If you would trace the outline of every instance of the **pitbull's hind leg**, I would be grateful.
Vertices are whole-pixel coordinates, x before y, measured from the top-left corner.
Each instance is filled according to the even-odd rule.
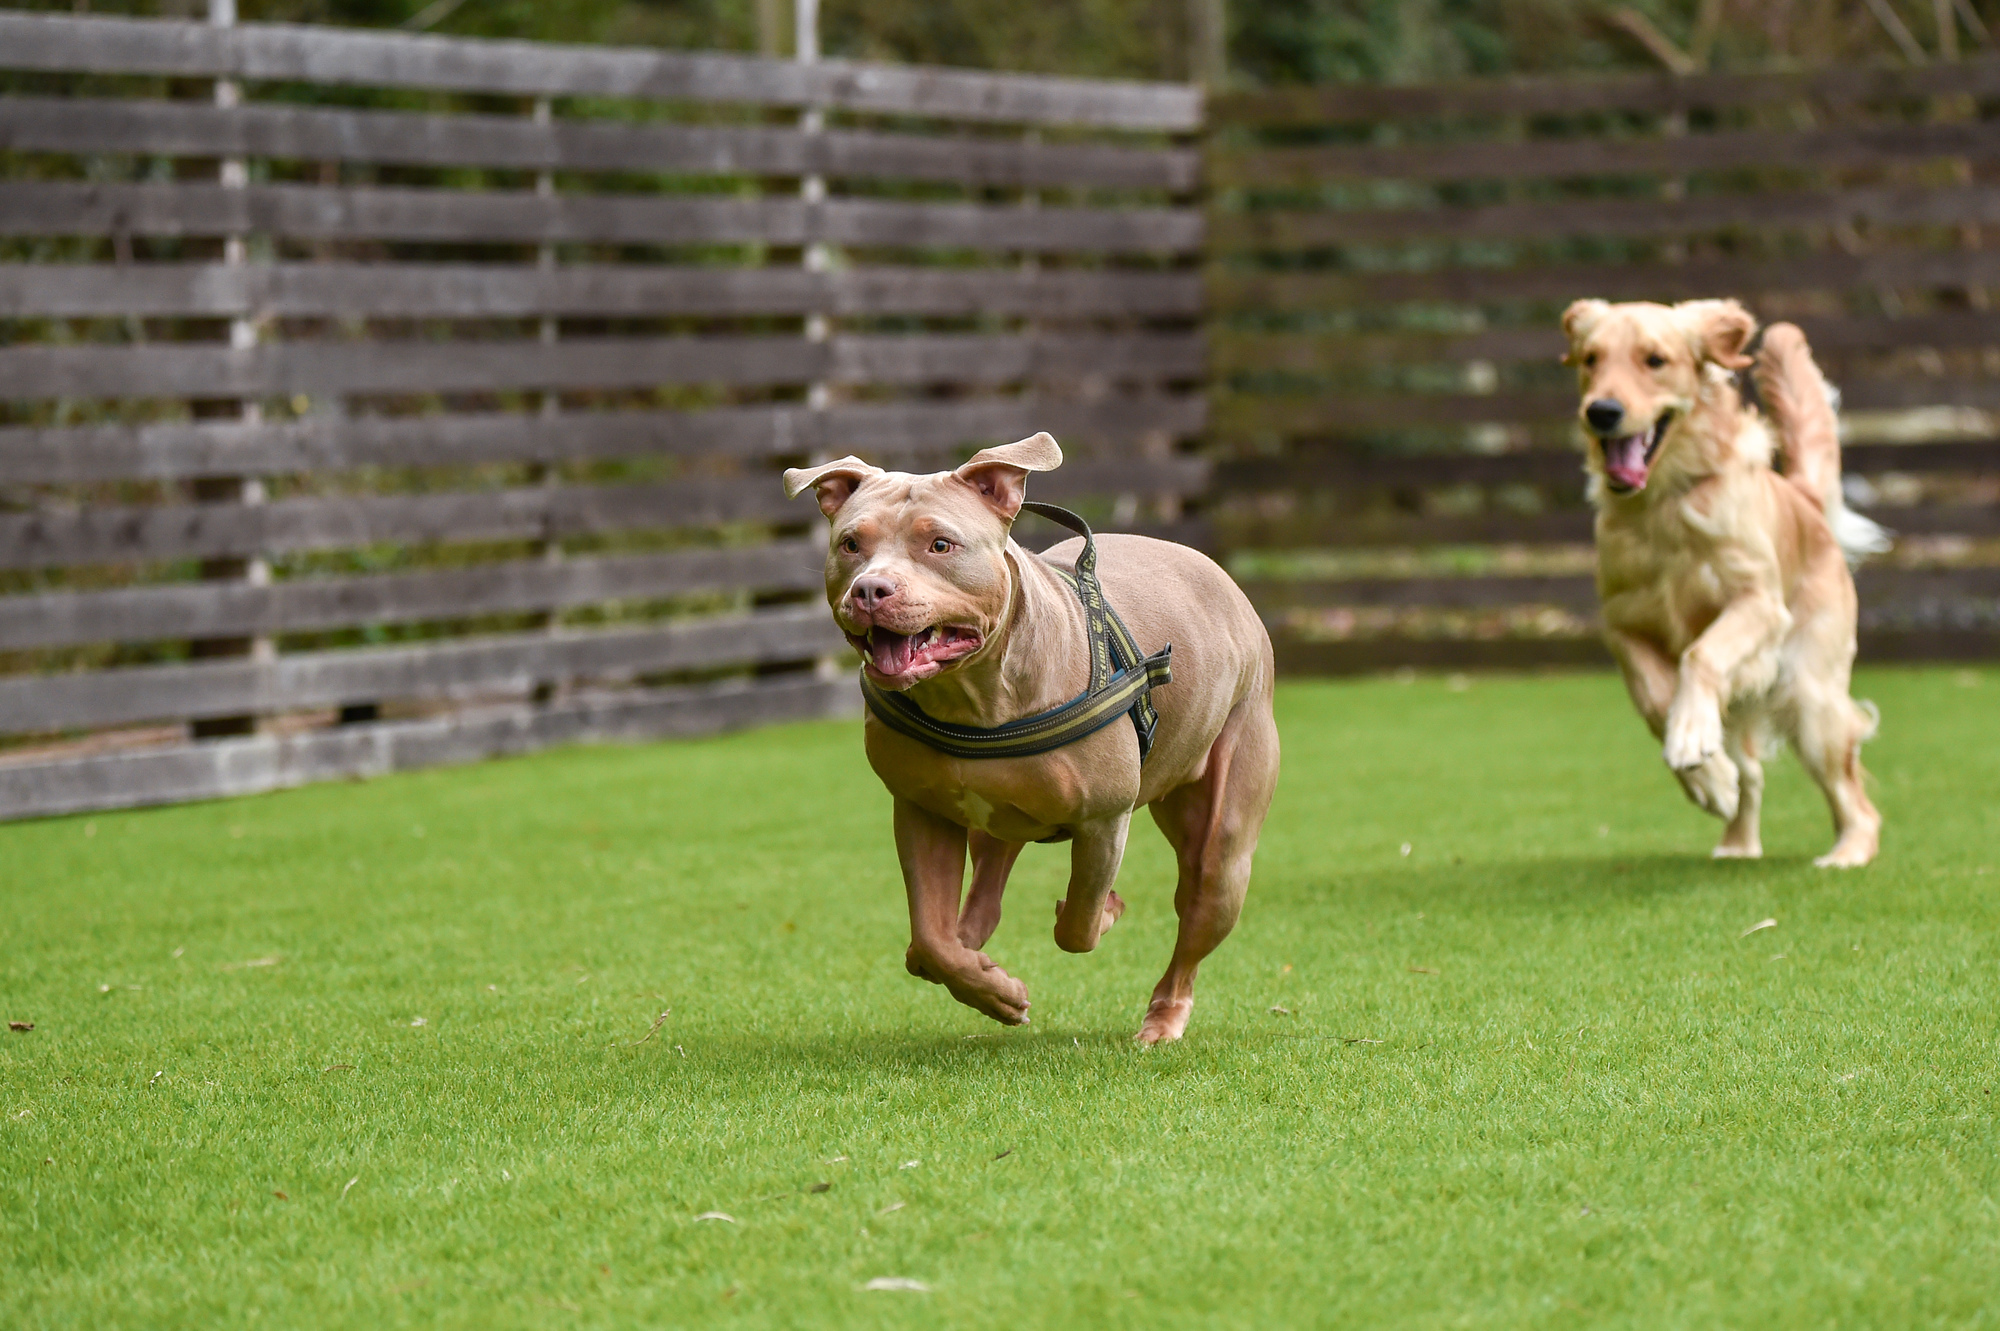
[[[973,869],[972,884],[966,896],[958,919],[957,936],[963,947],[976,950],[984,947],[996,929],[1001,918],[1002,898],[1011,871],[1025,843],[1004,841],[976,828],[969,830],[968,839]]]
[[[1234,929],[1247,891],[1254,851],[1275,787],[1279,766],[1279,740],[1267,693],[1239,702],[1212,746],[1200,778],[1167,794],[1151,806],[1155,820],[1176,852],[1178,877],[1175,899],[1179,930],[1170,966],[1157,986],[1137,1038],[1143,1045],[1181,1038],[1191,1013],[1197,966]]]

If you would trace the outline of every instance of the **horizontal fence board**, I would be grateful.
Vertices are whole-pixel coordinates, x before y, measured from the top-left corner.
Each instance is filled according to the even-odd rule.
[[[232,157],[552,171],[732,176],[746,175],[919,180],[972,185],[1070,185],[1184,192],[1197,187],[1201,164],[1193,151],[969,139],[845,130],[808,133],[795,129],[557,121],[468,114],[447,116],[250,104],[227,108],[192,102],[0,96],[0,150],[68,154],[121,154],[203,158]]]
[[[1321,642],[1281,632],[1273,639],[1279,673],[1292,676],[1364,674],[1404,668],[1444,670],[1520,670],[1612,667],[1610,652],[1595,637],[1478,639],[1386,637]],[[1990,662],[2000,655],[2000,633],[1978,630],[1863,630],[1859,635],[1859,659],[1862,663],[1963,661]]]
[[[1593,512],[1577,506],[1535,513],[1489,512],[1472,515],[1416,515],[1363,512],[1332,514],[1305,512],[1273,517],[1226,516],[1219,519],[1229,549],[1394,548],[1482,545],[1581,545],[1594,541]],[[1867,515],[1888,528],[1894,537],[1937,536],[2000,537],[2000,506],[1942,504],[1870,509]]]
[[[1558,607],[1587,617],[1596,615],[1599,603],[1593,576],[1567,575],[1390,577],[1331,580],[1263,580],[1243,582],[1243,589],[1262,613],[1333,607],[1492,608],[1529,605]],[[2000,568],[1897,569],[1864,567],[1855,576],[1863,609],[1894,608],[1922,601],[1992,600],[2000,596]]]
[[[178,479],[218,475],[264,476],[373,467],[450,466],[505,462],[573,462],[599,459],[724,454],[752,458],[851,450],[881,459],[913,453],[937,454],[977,442],[1007,442],[1046,429],[1069,444],[1078,436],[1093,443],[1130,444],[1151,435],[1186,438],[1206,428],[1206,402],[1200,395],[1113,396],[1087,401],[1018,397],[936,402],[852,403],[817,409],[803,405],[745,406],[693,411],[589,411],[547,417],[509,413],[447,414],[393,418],[320,416],[255,425],[224,421],[54,428],[0,427],[0,483],[70,483],[122,479]]]
[[[962,316],[985,315],[1184,317],[1199,314],[1204,304],[1201,278],[1189,273],[867,267],[825,273],[791,268],[734,269],[605,264],[544,269],[525,265],[411,264],[327,262],[251,264],[0,264],[0,317],[189,316],[218,317],[441,317],[474,318],[797,314]]]
[[[794,197],[724,198],[559,194],[506,191],[256,184],[235,188],[208,183],[136,184],[0,181],[0,236],[211,236],[265,234],[317,240],[374,239],[405,241],[624,244],[662,247],[737,242],[798,246],[818,242],[865,247],[951,247],[1017,252],[1190,253],[1202,247],[1205,222],[1200,211],[1188,208],[1019,207],[838,198],[809,202]]]
[[[135,563],[366,546],[379,543],[421,544],[523,540],[555,541],[590,534],[747,522],[802,523],[814,512],[803,500],[786,500],[776,474],[729,477],[691,477],[660,484],[539,486],[487,491],[286,500],[262,504],[96,505],[79,509],[0,514],[0,569]],[[1052,498],[1100,494],[1187,496],[1200,493],[1209,483],[1210,463],[1200,457],[1081,460],[1038,480],[1037,491]]]
[[[1302,187],[1335,180],[1401,180],[1425,182],[1631,177],[1772,166],[1853,169],[1957,159],[1985,164],[2000,155],[2000,145],[1990,125],[1978,123],[1860,124],[1802,131],[1736,130],[1658,137],[1592,136],[1558,140],[1486,141],[1404,146],[1352,145],[1258,149],[1210,154],[1208,181],[1214,187]]]
[[[1212,480],[1217,497],[1232,494],[1343,488],[1439,488],[1462,485],[1581,483],[1583,461],[1580,449],[1542,449],[1493,455],[1459,454],[1389,454],[1337,448],[1298,449],[1288,456],[1239,458],[1216,463]],[[1843,470],[1852,476],[1889,472],[1990,474],[2000,458],[2000,441],[1851,446],[1843,450]]]
[[[1838,291],[1867,288],[1984,286],[2000,281],[2000,251],[1941,250],[1761,259],[1699,259],[1682,263],[1562,264],[1346,274],[1310,273],[1263,273],[1224,268],[1209,271],[1209,294],[1216,314],[1298,312],[1402,302],[1567,301],[1587,294],[1609,299],[1683,300],[1727,292],[1748,300],[1760,294],[1809,290]]]
[[[811,590],[821,586],[824,543],[808,540],[749,547],[686,550],[646,556],[509,561],[417,573],[285,580],[265,585],[213,581],[99,591],[0,596],[0,650],[88,643],[236,637],[377,624],[459,620],[477,616],[557,609],[613,601],[643,601],[715,591]]]
[[[266,661],[246,659],[183,665],[122,668],[67,674],[0,678],[0,733],[33,733],[254,712],[269,713],[362,701],[526,693],[544,681],[630,677],[648,674],[810,659],[849,648],[823,604],[681,621],[648,628],[487,636],[410,646],[290,654]]]
[[[746,726],[855,714],[860,701],[852,678],[823,679],[800,673],[701,687],[643,690],[565,700],[546,706],[476,707],[442,718],[345,726],[285,736],[261,736],[29,762],[0,762],[0,819],[17,819],[254,794],[333,779],[359,779],[426,767],[468,763],[567,743],[645,740],[716,733]]]
[[[1091,80],[829,60],[810,64],[758,57],[362,31],[288,24],[245,24],[226,29],[188,22],[0,13],[0,67],[56,71],[143,73],[279,82],[438,89],[531,96],[558,95],[825,108],[975,121],[1092,126],[1128,130],[1191,131],[1201,126],[1202,93],[1189,85]]]
[[[791,385],[815,381],[888,385],[1058,383],[1099,376],[1131,382],[1197,379],[1205,372],[1205,346],[1199,334],[974,336],[973,335],[846,335],[819,342],[784,336],[687,336],[652,338],[572,338],[549,345],[538,340],[293,342],[239,349],[220,344],[19,346],[0,349],[0,399],[267,397],[300,394],[416,394],[708,384],[747,387]]]
[[[1812,71],[1677,75],[1664,72],[1633,75],[1472,80],[1420,85],[1343,84],[1323,87],[1220,94],[1210,100],[1211,122],[1219,125],[1287,127],[1388,120],[1471,119],[1528,115],[1567,116],[1616,111],[1655,113],[1807,103],[1827,107],[1916,100],[1959,94],[1991,96],[2000,91],[2000,59],[1989,57],[1912,69],[1898,66],[1845,66]]]
[[[1275,371],[1331,374],[1363,367],[1438,364],[1554,362],[1567,352],[1567,340],[1553,323],[1542,326],[1494,327],[1470,333],[1328,333],[1254,332],[1222,328],[1209,330],[1211,369],[1218,374]],[[1948,349],[2000,346],[2000,322],[1983,312],[1917,314],[1904,317],[1804,317],[1788,320],[1802,327],[1814,352],[1824,361],[1829,353],[1906,350],[1917,347]]]
[[[1821,191],[1751,192],[1672,198],[1580,198],[1471,207],[1219,210],[1210,213],[1212,252],[1325,248],[1435,238],[1470,240],[1688,236],[1721,231],[1803,229],[1867,223],[1885,226],[2000,225],[2000,188],[1973,185],[1956,187],[1868,187]]]

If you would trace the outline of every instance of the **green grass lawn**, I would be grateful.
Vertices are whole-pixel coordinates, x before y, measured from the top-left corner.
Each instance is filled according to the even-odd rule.
[[[224,803],[0,827],[0,1017],[37,1026],[0,1037],[0,1326],[539,1326],[1993,1326],[2000,1323],[2000,944],[2000,672],[1874,671],[1859,681],[1885,718],[1868,755],[1887,822],[1882,859],[1864,872],[1812,869],[1831,838],[1824,807],[1788,756],[1774,765],[1762,863],[1711,863],[1716,825],[1686,805],[1611,676],[1288,684],[1278,700],[1286,763],[1241,927],[1205,968],[1188,1040],[1145,1052],[1129,1042],[1172,940],[1170,856],[1151,826],[1135,829],[1120,888],[1132,908],[1094,956],[1064,956],[1048,937],[1067,850],[1030,848],[991,952],[1031,986],[1033,1026],[1003,1031],[902,970],[905,926],[887,807],[850,722],[795,726],[698,743],[587,750]],[[881,1276],[923,1281],[932,1292],[866,1291]]]

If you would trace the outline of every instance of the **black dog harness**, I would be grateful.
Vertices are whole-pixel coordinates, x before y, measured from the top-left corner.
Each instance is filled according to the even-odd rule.
[[[1082,518],[1057,506],[1027,501],[1022,507],[1080,534],[1085,540],[1073,571],[1049,565],[1076,593],[1084,611],[1091,658],[1091,679],[1087,691],[1055,708],[993,728],[954,725],[935,720],[903,693],[879,689],[862,672],[861,685],[869,710],[888,728],[956,758],[1007,758],[1037,755],[1070,744],[1129,714],[1136,730],[1142,763],[1151,749],[1158,716],[1150,701],[1150,689],[1171,682],[1170,643],[1152,657],[1142,657],[1135,639],[1105,598],[1096,574],[1097,554],[1091,529]]]

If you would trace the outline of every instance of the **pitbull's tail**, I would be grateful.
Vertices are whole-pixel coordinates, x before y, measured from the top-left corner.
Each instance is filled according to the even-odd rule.
[[[1851,565],[1890,548],[1890,534],[1875,522],[1846,508],[1842,492],[1837,391],[1823,378],[1802,332],[1792,323],[1777,323],[1766,328],[1753,373],[1758,393],[1776,427],[1783,458],[1782,473],[1821,505],[1836,540]]]

